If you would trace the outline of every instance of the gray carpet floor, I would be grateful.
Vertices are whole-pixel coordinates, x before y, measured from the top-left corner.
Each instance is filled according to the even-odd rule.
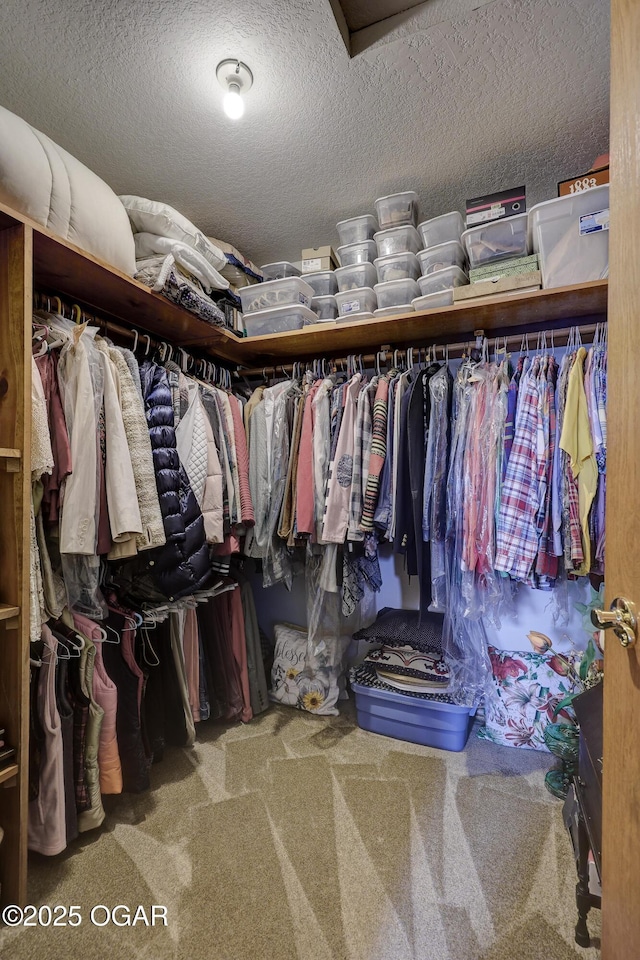
[[[80,905],[83,921],[78,927],[0,930],[0,955],[11,960],[88,960],[126,957],[159,960],[506,960],[594,960],[599,956],[599,910],[588,917],[594,945],[585,951],[573,943],[575,870],[569,840],[562,823],[561,806],[543,788],[550,755],[496,746],[472,736],[462,754],[447,753],[371,734],[357,728],[353,703],[347,703],[339,718],[322,719],[277,706],[247,726],[200,726],[198,745],[191,751],[171,750],[152,772],[153,791],[145,795],[110,798],[107,822],[98,834],[86,835],[57,859],[30,859],[29,898],[32,904]],[[135,906],[166,905],[168,926],[93,927],[89,913],[95,904]]]

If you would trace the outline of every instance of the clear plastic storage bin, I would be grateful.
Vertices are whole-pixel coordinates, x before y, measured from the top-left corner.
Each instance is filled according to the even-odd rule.
[[[373,289],[369,287],[363,287],[336,294],[336,300],[340,317],[352,314],[364,312],[372,314],[377,305],[377,300],[376,295]]]
[[[419,290],[418,283],[412,279],[400,279],[374,285],[374,291],[377,298],[379,308],[385,308],[408,304],[419,295]]]
[[[319,297],[333,295],[338,291],[337,281],[333,270],[304,274],[304,280],[313,288],[314,296]]]
[[[412,191],[404,192],[380,198],[375,201],[377,219],[381,230],[405,224],[416,226],[418,222],[418,195]]]
[[[417,282],[422,296],[428,295],[438,291],[455,287],[469,284],[469,280],[466,274],[461,268],[456,265],[451,266],[434,272],[428,275],[420,277]]]
[[[339,292],[342,293],[363,287],[368,287],[372,288],[377,281],[377,272],[373,263],[367,262],[336,268],[335,275]]]
[[[574,194],[553,199],[534,206],[529,213],[529,224],[534,252],[539,254],[543,288],[562,286],[606,278],[608,274],[609,254],[609,185],[605,184]]]
[[[465,247],[471,268],[475,268],[491,262],[503,259],[524,256],[529,253],[528,234],[528,215],[525,213],[492,221],[466,230],[462,235],[462,242]]]
[[[356,243],[340,246],[337,251],[341,266],[349,266],[357,263],[372,262],[376,255],[377,251],[376,245],[373,240],[366,240]]]
[[[410,252],[406,252],[378,258],[373,262],[377,272],[378,282],[382,283],[399,279],[412,279],[416,280],[420,274],[420,266],[417,258],[415,254]]]
[[[407,252],[411,252],[417,254],[420,248],[420,237],[415,227],[408,225],[404,225],[385,230],[379,231],[374,238],[377,248],[378,257],[382,258],[390,255]]]
[[[290,277],[269,281],[241,288],[238,292],[241,300],[243,314],[247,314],[273,307],[291,304],[301,304],[309,306],[314,295],[313,288],[303,279],[299,277]]]
[[[317,323],[317,316],[310,308],[301,304],[289,304],[289,305],[270,308],[252,313],[245,314],[243,318],[246,333],[248,337],[287,332],[301,328],[305,325]]]
[[[317,315],[318,321],[334,321],[337,317],[338,311],[335,295],[322,296],[314,297],[311,303],[311,308]]]
[[[361,242],[372,239],[375,233],[380,229],[375,217],[369,214],[364,215],[344,220],[337,224],[337,229],[341,245],[348,245]]]
[[[421,237],[423,247],[428,248],[454,240],[459,241],[464,229],[464,221],[459,211],[454,211],[426,221],[418,225],[418,231]]]
[[[281,262],[276,262],[264,265],[260,268],[264,276],[271,280],[280,279],[287,277],[301,276],[301,271],[290,262],[283,261]]]
[[[420,251],[417,255],[421,270],[421,275],[425,276],[454,265],[464,269],[466,265],[466,256],[463,248],[459,241],[453,240]]]

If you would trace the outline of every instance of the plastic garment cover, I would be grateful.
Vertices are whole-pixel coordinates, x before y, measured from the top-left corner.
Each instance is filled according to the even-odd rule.
[[[428,382],[431,402],[423,497],[423,539],[430,542],[432,599],[429,609],[434,612],[444,612],[446,607],[446,575],[445,552],[446,518],[446,491],[449,441],[449,426],[452,386],[452,377],[447,367],[443,367]]]
[[[347,653],[353,633],[375,618],[372,594],[368,589],[351,617],[345,617],[342,612],[341,594],[339,590],[332,591],[323,589],[323,567],[327,558],[309,546],[306,557],[305,570],[308,633],[307,638],[307,652],[302,673],[311,692],[316,684],[319,692],[340,690],[340,698],[344,697],[344,675]],[[338,715],[334,704],[324,703],[322,713]],[[331,549],[335,544],[322,551],[335,559],[340,556],[340,550]]]
[[[484,694],[485,686],[491,675],[491,666],[487,652],[487,639],[482,620],[472,620],[467,615],[467,602],[463,593],[464,490],[465,472],[465,446],[472,417],[472,387],[470,381],[477,365],[468,362],[461,365],[454,384],[453,397],[451,450],[447,489],[447,524],[445,554],[447,577],[447,601],[443,633],[443,649],[450,669],[452,698],[458,703],[477,704]]]
[[[100,564],[97,554],[97,545],[100,499],[100,413],[103,401],[104,371],[101,356],[94,343],[98,328],[75,324],[68,320],[55,316],[51,325],[66,341],[61,350],[58,366],[58,373],[66,424],[70,439],[73,473],[66,479],[60,522],[60,550],[63,575],[70,609],[93,619],[101,619],[106,616],[106,608],[98,585]]]
[[[504,579],[495,573],[496,509],[501,471],[501,453],[507,401],[508,379],[504,364],[486,363],[477,366],[468,381],[469,420],[463,460],[462,540],[461,548],[462,592],[465,602],[465,616],[475,619],[488,614],[499,627],[499,614],[504,598],[503,589]]]
[[[263,562],[263,586],[267,587],[279,583],[284,583],[287,589],[291,589],[293,576],[293,562],[287,546],[277,535],[278,527],[284,496],[291,450],[290,426],[287,415],[287,399],[292,392],[299,393],[299,388],[292,380],[265,390],[263,401],[266,405],[267,430],[269,442],[268,453],[268,472],[269,498]],[[272,392],[274,396],[266,396]]]

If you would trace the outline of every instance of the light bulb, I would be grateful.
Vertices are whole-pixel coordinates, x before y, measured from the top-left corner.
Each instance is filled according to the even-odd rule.
[[[244,102],[240,93],[240,88],[238,84],[231,82],[229,85],[228,91],[225,95],[223,101],[223,108],[227,116],[231,119],[239,119],[243,116],[245,107]]]

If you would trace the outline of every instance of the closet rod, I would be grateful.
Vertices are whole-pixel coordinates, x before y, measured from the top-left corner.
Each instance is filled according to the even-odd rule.
[[[150,356],[152,350],[163,350],[166,354],[166,347],[171,350],[170,358],[175,359],[181,355],[187,357],[188,368],[191,369],[190,360],[195,364],[200,359],[211,362],[209,357],[198,358],[183,347],[176,347],[169,339],[161,340],[133,327],[126,327],[112,320],[88,312],[81,306],[60,295],[53,295],[35,291],[34,296],[34,307],[52,312],[59,309],[61,315],[78,322],[88,322],[99,327],[103,335],[107,333],[122,339],[133,341],[135,349],[139,343],[144,349],[144,357]],[[213,367],[223,367],[218,361]]]
[[[565,345],[572,330],[578,329],[583,339],[590,339],[595,333],[597,324],[587,324],[530,333],[524,332],[505,336],[487,337],[488,342],[496,341],[499,345],[513,343],[519,345],[528,339],[530,351],[535,349],[539,337],[546,336],[548,349],[551,342],[557,347]],[[293,373],[294,363],[276,365],[272,363],[261,367],[247,368],[239,367],[238,373],[246,378],[264,376],[265,372],[272,371],[274,376],[279,372],[286,374]],[[452,344],[435,344],[437,350],[446,350],[449,357],[461,357],[471,346],[475,346],[475,337],[473,336],[463,341]],[[386,353],[386,358],[393,357],[394,352],[406,355],[407,348],[402,348],[397,351],[386,345],[378,354],[354,355],[362,360],[364,366],[372,368],[382,353]],[[347,364],[348,357],[325,358],[330,365]],[[300,362],[301,367],[306,370],[314,360]],[[483,331],[475,331],[475,334],[483,335]]]

